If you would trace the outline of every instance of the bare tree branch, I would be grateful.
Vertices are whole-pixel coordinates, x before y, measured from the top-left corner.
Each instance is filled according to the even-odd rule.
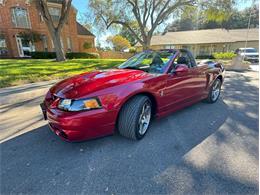
[[[107,28],[108,28],[113,24],[119,24],[128,28],[128,29],[138,41],[139,42],[142,44],[143,43],[144,43],[139,37],[136,33],[130,26],[130,25],[124,22],[120,21],[112,21],[108,24]]]
[[[108,29],[112,24],[119,24],[127,28],[133,35],[143,46],[145,48],[149,47],[151,40],[151,38],[156,28],[161,24],[176,10],[180,8],[184,5],[190,4],[197,0],[126,0],[110,1],[92,0],[90,4],[95,11],[95,13],[105,24]],[[134,30],[131,25],[131,21],[135,20],[139,28]],[[121,7],[120,11],[117,12],[114,7],[112,9],[113,4],[116,7]],[[130,14],[124,12],[123,8],[130,12]],[[101,6],[104,12],[100,11]],[[146,25],[149,21],[151,25]],[[138,29],[140,33],[136,33]],[[131,14],[132,10],[132,16]]]
[[[67,20],[71,6],[71,4],[72,0],[64,0],[62,3],[62,7],[61,14],[59,22],[57,29],[60,30],[61,30]]]

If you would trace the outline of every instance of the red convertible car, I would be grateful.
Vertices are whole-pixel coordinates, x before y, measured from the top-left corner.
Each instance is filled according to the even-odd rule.
[[[183,49],[177,50],[145,51],[137,54],[132,57],[123,63],[117,69],[101,70],[81,74],[64,80],[51,87],[46,96],[44,101],[41,106],[45,119],[48,120],[50,128],[59,136],[63,139],[69,141],[80,141],[107,135],[112,134],[117,131],[125,137],[137,140],[143,138],[147,131],[153,117],[161,117],[202,100],[212,103],[216,102],[219,97],[224,77],[225,70],[221,64],[210,61],[206,61],[196,64],[195,60],[190,51]]]

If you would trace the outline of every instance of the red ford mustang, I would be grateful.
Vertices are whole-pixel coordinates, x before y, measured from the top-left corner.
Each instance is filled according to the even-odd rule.
[[[64,80],[51,87],[45,98],[44,102],[41,105],[45,119],[47,119],[52,130],[63,139],[69,141],[79,141],[111,134],[116,130],[125,137],[138,140],[144,137],[148,129],[152,117],[161,117],[202,100],[212,103],[216,102],[220,94],[221,86],[223,82],[225,70],[221,64],[210,61],[202,62],[197,65],[192,55],[188,50],[181,49],[175,50],[147,51],[136,54],[128,60],[120,65],[117,69],[101,70],[81,74]]]

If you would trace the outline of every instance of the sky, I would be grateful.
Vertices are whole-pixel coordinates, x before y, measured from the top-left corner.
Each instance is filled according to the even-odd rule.
[[[74,7],[78,10],[77,17],[77,19],[80,23],[80,21],[84,16],[84,12],[85,14],[88,10],[88,6],[89,0],[73,0],[72,3]],[[97,32],[93,32],[94,35],[95,33],[96,39],[96,44],[98,40],[99,43],[100,41],[101,46],[104,47],[109,46],[106,40],[108,36],[112,35],[113,34],[109,31],[108,31],[104,33]],[[242,10],[246,8],[251,6],[253,1],[259,1],[257,0],[240,0],[240,1],[237,6],[238,10]]]
[[[82,18],[84,18],[87,20],[84,15],[88,10],[88,5],[89,1],[87,0],[73,0],[72,2],[73,6],[77,9],[77,20],[80,22]],[[106,40],[108,36],[112,35],[113,34],[109,31],[103,33],[97,32],[92,32],[96,37],[96,46],[98,41],[99,42],[103,48],[104,47],[109,46],[109,45]]]

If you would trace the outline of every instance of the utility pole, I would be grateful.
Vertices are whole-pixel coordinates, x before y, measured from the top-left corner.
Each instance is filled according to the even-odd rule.
[[[250,13],[248,23],[247,32],[246,36],[245,47],[243,48],[247,48],[248,41],[249,31],[251,23],[251,19],[253,10],[251,10]],[[254,6],[255,2],[255,0],[252,0],[252,8]],[[244,54],[242,60],[244,61],[245,56]]]

